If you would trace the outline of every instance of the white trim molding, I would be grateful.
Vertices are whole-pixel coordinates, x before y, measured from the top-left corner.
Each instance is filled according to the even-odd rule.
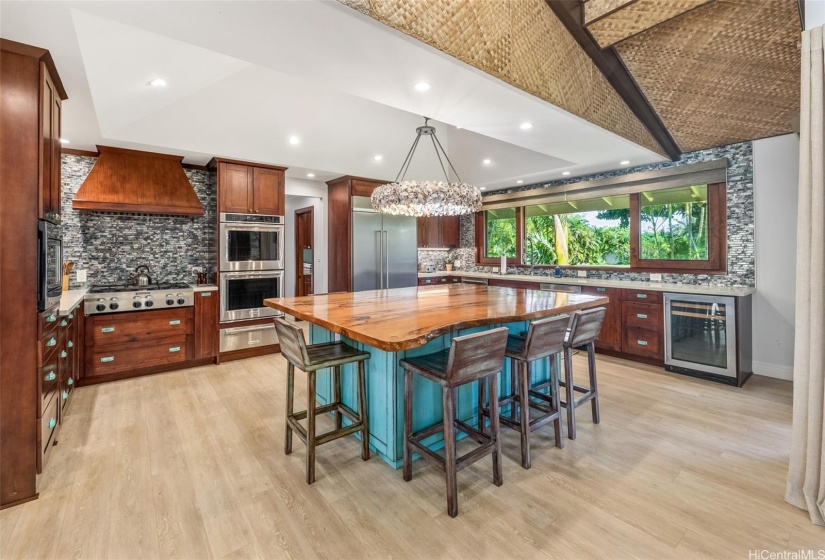
[[[793,378],[793,366],[783,365],[757,361],[752,361],[752,367],[754,375],[758,375],[791,381]]]

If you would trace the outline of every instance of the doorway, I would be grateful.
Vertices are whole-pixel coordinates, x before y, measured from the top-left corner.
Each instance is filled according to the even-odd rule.
[[[296,297],[304,296],[313,294],[314,250],[314,208],[312,206],[300,209],[294,211],[295,222],[295,269],[296,273],[295,292]]]

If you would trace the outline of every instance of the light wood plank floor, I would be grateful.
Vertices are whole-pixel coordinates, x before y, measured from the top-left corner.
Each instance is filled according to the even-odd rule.
[[[825,548],[825,530],[809,524],[807,514],[783,502],[791,419],[791,384],[756,376],[742,390],[665,373],[660,369],[600,356],[601,425],[592,425],[588,406],[579,410],[579,440],[554,449],[550,426],[534,433],[533,469],[520,468],[517,433],[505,431],[504,486],[493,486],[489,459],[459,473],[460,515],[456,520],[446,516],[443,476],[429,465],[417,464],[410,484],[377,457],[362,463],[356,439],[346,438],[319,448],[316,484],[304,483],[304,449],[297,438],[292,456],[283,455],[285,361],[277,355],[78,389],[41,485],[40,500],[0,512],[0,556],[4,558],[368,558],[748,558],[748,550],[767,549],[774,551]],[[576,356],[577,375],[583,374],[585,361]]]

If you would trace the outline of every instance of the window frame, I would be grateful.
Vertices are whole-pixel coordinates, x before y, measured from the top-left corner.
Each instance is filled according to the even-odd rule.
[[[727,274],[727,186],[725,182],[707,182],[708,194],[708,259],[701,260],[640,259],[641,240],[640,235],[641,205],[639,192],[629,193],[630,199],[630,266],[602,265],[559,265],[562,269],[638,272],[670,273]],[[500,264],[500,258],[486,257],[486,209],[475,214],[476,266],[494,266]],[[526,206],[515,206],[517,239],[517,259],[508,259],[508,265],[519,266],[531,266],[521,262],[526,233],[524,217]],[[534,269],[553,269],[558,265],[535,264]]]

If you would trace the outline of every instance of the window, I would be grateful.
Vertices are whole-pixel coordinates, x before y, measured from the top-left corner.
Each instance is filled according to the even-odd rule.
[[[534,203],[523,206],[483,211],[478,214],[476,225],[477,263],[485,265],[498,265],[502,254],[507,255],[509,264],[524,266],[556,266],[587,267],[654,272],[691,271],[705,273],[723,273],[726,267],[726,202],[725,183],[704,183],[675,188],[663,188],[623,194],[614,187],[604,191],[606,196],[595,197],[591,188],[589,197],[550,193],[546,197],[534,195],[525,201]],[[536,204],[534,199],[550,200],[546,203]]]

